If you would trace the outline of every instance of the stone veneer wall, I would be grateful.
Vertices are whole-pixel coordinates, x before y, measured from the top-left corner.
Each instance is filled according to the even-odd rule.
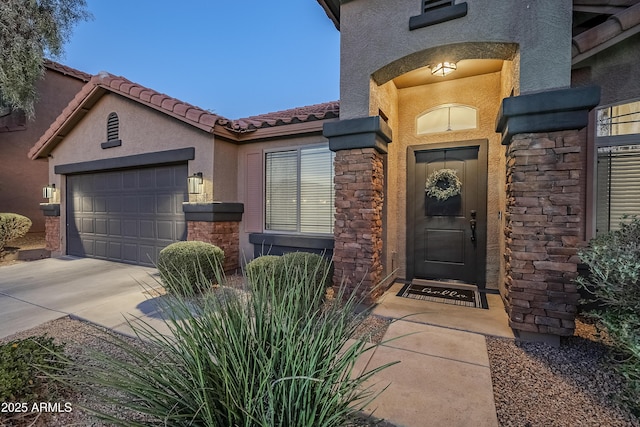
[[[383,247],[382,228],[384,190],[383,186],[384,180],[383,157],[376,149],[371,148],[336,150],[335,163],[335,203],[336,209],[334,231],[335,240],[334,255],[334,286],[345,285],[348,294],[354,292],[366,297],[369,303],[381,295],[383,290],[376,286],[381,282],[383,273],[382,252]]]
[[[45,216],[45,249],[54,252],[60,251],[60,216]]]
[[[572,335],[575,328],[575,316],[579,296],[573,280],[577,275],[578,248],[582,243],[585,155],[581,147],[586,145],[578,131],[559,132],[515,135],[507,147],[507,198],[505,235],[506,239],[506,299],[511,328],[519,331],[566,336]]]
[[[239,258],[239,221],[222,221],[218,222],[200,221],[187,221],[187,228],[188,234],[187,240],[192,241],[200,241],[210,243],[216,245],[224,251],[225,256],[223,265],[224,271],[231,271],[240,267]]]

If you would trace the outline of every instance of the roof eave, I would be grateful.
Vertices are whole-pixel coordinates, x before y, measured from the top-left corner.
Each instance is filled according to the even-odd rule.
[[[102,86],[96,85],[63,121],[63,122],[57,125],[57,130],[43,141],[38,141],[28,154],[28,157],[33,160],[40,158],[46,158],[53,150],[86,115],[97,102],[108,90]],[[52,127],[56,125],[56,122],[53,122]],[[58,119],[64,116],[61,114]],[[45,134],[43,138],[47,135]]]
[[[317,134],[322,134],[323,125],[329,122],[338,121],[338,118],[333,118],[329,119],[321,119],[297,123],[260,128],[250,132],[240,133],[236,133],[221,125],[216,125],[214,132],[215,136],[231,141],[236,144],[242,144],[268,140],[276,138],[298,137],[302,135]]]
[[[340,0],[318,0],[318,2],[322,7],[329,18],[335,25],[336,29],[340,30]]]

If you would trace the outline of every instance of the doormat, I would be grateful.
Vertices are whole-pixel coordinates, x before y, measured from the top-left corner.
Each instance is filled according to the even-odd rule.
[[[485,296],[480,294],[480,292],[473,286],[468,285],[464,287],[451,286],[445,283],[432,282],[424,283],[417,283],[413,282],[405,285],[398,293],[397,296],[402,297],[421,300],[477,308],[488,308]]]

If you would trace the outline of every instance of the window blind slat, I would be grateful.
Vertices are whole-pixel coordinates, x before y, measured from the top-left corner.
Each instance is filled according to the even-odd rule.
[[[631,146],[618,151],[603,150],[598,152],[597,187],[597,229],[598,233],[606,232],[610,230],[617,230],[625,215],[640,215],[640,146]]]

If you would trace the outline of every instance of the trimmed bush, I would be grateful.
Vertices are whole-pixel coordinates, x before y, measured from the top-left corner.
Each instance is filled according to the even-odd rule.
[[[24,236],[28,232],[33,222],[28,218],[22,215],[11,213],[0,213],[0,252],[4,249],[5,245],[10,241]]]
[[[280,256],[266,255],[256,258],[245,266],[245,271],[248,281],[256,286],[266,286],[271,289],[277,294],[282,296],[284,288],[288,282],[285,277],[297,282],[301,282],[311,289],[313,295],[317,292],[323,295],[332,282],[332,265],[322,256],[314,253],[302,252],[293,252]]]
[[[61,362],[55,354],[63,352],[64,346],[54,344],[53,339],[45,336],[37,336],[0,345],[0,402],[46,401],[48,396],[47,377],[41,373],[50,374],[56,373],[61,366]]]
[[[318,254],[305,252],[292,252],[282,256],[283,265],[288,274],[293,274],[297,277],[308,276],[306,280],[311,284],[324,287],[325,289],[331,285],[332,277],[332,265],[322,256]]]
[[[280,261],[281,257],[273,255],[264,255],[254,259],[245,265],[245,272],[250,281],[252,277],[257,277],[265,272],[270,275],[278,270],[278,265]]]
[[[615,364],[616,369],[625,377],[626,395],[622,398],[636,415],[640,415],[640,218],[634,217],[630,222],[622,224],[620,229],[595,238],[590,242],[588,247],[579,253],[581,259],[589,268],[589,277],[579,277],[576,282],[594,295],[599,308],[588,312],[588,315],[600,321],[612,339],[618,353],[615,357],[621,360]]]
[[[168,292],[184,295],[198,294],[210,288],[213,282],[222,269],[224,258],[224,252],[218,247],[212,244],[198,241],[187,241],[174,243],[164,248],[159,254],[157,267],[164,285]]]

